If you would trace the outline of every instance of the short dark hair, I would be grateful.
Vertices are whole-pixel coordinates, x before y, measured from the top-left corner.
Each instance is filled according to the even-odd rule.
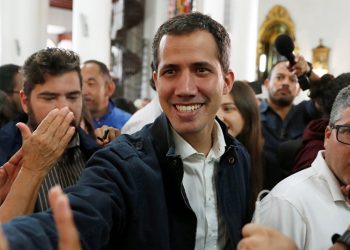
[[[163,36],[168,34],[175,35],[181,35],[191,33],[200,30],[207,31],[214,37],[218,50],[218,58],[222,67],[224,73],[227,73],[229,71],[230,61],[230,39],[228,34],[224,27],[219,23],[207,15],[202,14],[198,12],[189,13],[176,16],[170,19],[160,26],[154,38],[152,47],[153,53],[153,70],[157,71],[158,66],[159,62],[158,53],[160,42]]]
[[[12,94],[16,87],[15,84],[16,86],[15,78],[16,74],[20,73],[20,71],[21,67],[17,65],[13,64],[5,64],[0,67],[0,90],[1,90],[8,94]]]
[[[285,63],[289,60],[285,59],[280,59],[282,60],[279,60],[271,66],[271,68],[269,72],[268,71],[268,75],[267,78],[270,79],[271,79],[271,76],[274,69],[277,65],[283,62]]]
[[[30,56],[25,62],[23,67],[24,87],[24,92],[28,97],[36,84],[44,84],[48,76],[59,76],[67,72],[76,71],[78,74],[80,82],[80,86],[82,86],[82,81],[80,69],[80,61],[79,57],[74,51],[57,48],[47,48],[38,51]]]
[[[96,60],[88,60],[84,62],[83,65],[90,64],[88,63],[96,64],[98,66],[101,73],[103,75],[107,77],[109,78],[107,79],[112,79],[110,73],[110,72],[107,66],[103,62]]]
[[[16,106],[13,101],[12,102],[8,95],[8,94],[1,90],[0,91],[0,127],[1,127],[16,117],[18,114]]]

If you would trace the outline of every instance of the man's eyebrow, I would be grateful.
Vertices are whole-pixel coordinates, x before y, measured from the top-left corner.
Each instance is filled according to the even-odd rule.
[[[41,93],[37,95],[40,96],[58,96],[61,94],[59,93],[47,91],[43,91],[45,92],[41,92]],[[70,95],[81,94],[81,91],[79,90],[75,90],[77,91],[73,91],[65,93],[65,95]]]
[[[67,95],[74,95],[81,94],[81,91],[80,91],[76,90],[78,91],[72,91],[65,94]]]
[[[180,67],[176,64],[165,64],[161,66],[160,69],[161,70],[172,68],[176,68]]]
[[[39,96],[56,96],[60,94],[54,92],[44,91],[46,92],[42,92],[37,95]]]
[[[192,64],[193,66],[200,67],[208,67],[212,68],[213,67],[212,64],[211,64],[207,62],[203,61],[204,62],[196,62]]]
[[[93,77],[89,77],[86,81],[95,81],[97,80]]]

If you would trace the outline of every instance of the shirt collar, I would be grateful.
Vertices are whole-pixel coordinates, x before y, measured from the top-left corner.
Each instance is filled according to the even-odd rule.
[[[95,119],[93,119],[95,123],[101,121],[107,120],[111,113],[112,113],[113,109],[115,106],[113,102],[109,99],[108,108],[106,113],[101,117],[97,119],[93,118]]]
[[[324,154],[325,150],[320,150],[317,155],[316,160],[312,164],[320,175],[320,178],[324,179],[327,183],[334,201],[344,201],[345,203],[345,198],[342,193],[340,189],[340,186],[339,182],[336,177],[327,164],[324,158]]]
[[[264,113],[262,112],[266,112],[269,107],[266,99],[262,99],[264,100],[261,100],[259,108],[260,110],[260,112]]]
[[[222,129],[221,128],[217,121],[215,119],[213,130],[213,138],[214,140],[213,145],[211,149],[208,154],[207,158],[213,158],[217,159],[219,158],[224,154],[226,145]],[[177,155],[180,155],[181,159],[183,160],[190,156],[194,154],[203,154],[198,152],[186,141],[177,133],[173,127],[171,127],[172,132],[174,140],[175,150]]]
[[[74,136],[73,136],[71,140],[67,146],[67,149],[80,146],[80,140],[79,133],[76,132]]]

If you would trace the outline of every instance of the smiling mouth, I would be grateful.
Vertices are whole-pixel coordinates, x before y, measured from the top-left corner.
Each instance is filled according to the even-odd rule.
[[[181,112],[190,112],[194,111],[198,109],[203,105],[201,104],[195,104],[193,105],[175,105],[176,109]]]

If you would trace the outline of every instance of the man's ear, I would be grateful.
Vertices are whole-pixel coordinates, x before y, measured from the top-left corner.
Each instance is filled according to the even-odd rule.
[[[158,89],[157,84],[157,79],[158,81],[157,76],[157,72],[155,71],[154,70],[152,75],[154,83],[156,89]]]
[[[331,130],[330,126],[327,126],[325,130],[324,139],[324,147],[326,147],[328,141],[331,136],[332,128]]]
[[[263,83],[263,85],[267,90],[269,85],[270,79],[266,78]]]
[[[27,96],[25,94],[23,90],[20,90],[19,94],[22,108],[25,113],[28,113],[29,100]]]
[[[111,97],[115,91],[116,87],[116,86],[113,80],[108,80],[106,87],[106,95],[109,97]]]
[[[225,73],[224,79],[225,85],[223,89],[223,95],[228,94],[231,90],[234,83],[234,72],[232,70],[228,70],[230,71],[226,74]]]

